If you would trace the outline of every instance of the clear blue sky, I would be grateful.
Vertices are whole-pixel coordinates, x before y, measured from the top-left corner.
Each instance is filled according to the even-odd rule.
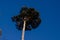
[[[26,5],[28,7],[32,7],[39,11],[41,15],[42,22],[40,26],[36,29],[31,31],[26,31],[25,36],[25,40],[60,40],[60,1],[58,0],[0,0],[0,28],[1,28],[3,32],[2,39],[11,40],[21,40],[21,31],[18,31],[16,28],[15,23],[12,22],[11,17],[15,15],[19,14],[19,12],[22,6]]]

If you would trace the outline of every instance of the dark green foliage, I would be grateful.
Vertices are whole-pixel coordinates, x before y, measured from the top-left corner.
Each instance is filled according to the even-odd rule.
[[[22,8],[19,15],[15,16],[12,17],[12,21],[16,22],[16,25],[18,30],[22,30],[24,21],[23,21],[25,17],[26,23],[26,30],[29,30],[37,28],[40,23],[41,23],[41,19],[39,17],[39,12],[38,12],[33,8],[22,7]]]

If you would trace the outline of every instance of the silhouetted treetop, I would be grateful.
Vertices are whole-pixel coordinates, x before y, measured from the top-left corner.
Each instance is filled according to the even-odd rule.
[[[12,19],[12,21],[16,22],[16,25],[18,30],[22,30],[24,21],[25,18],[26,21],[26,30],[29,30],[37,28],[41,22],[41,18],[39,16],[39,12],[34,9],[34,8],[22,7],[20,12],[17,16],[13,16]]]

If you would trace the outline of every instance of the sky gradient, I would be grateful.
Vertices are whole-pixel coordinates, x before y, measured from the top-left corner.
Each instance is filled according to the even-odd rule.
[[[40,12],[40,16],[42,21],[38,28],[34,29],[30,31],[26,31],[25,34],[25,40],[60,40],[60,4],[59,0],[0,0],[0,29],[1,27],[3,34],[2,32],[2,36],[1,40],[21,40],[21,31],[18,31],[16,28],[15,23],[12,22],[11,17],[19,14],[19,12],[22,6],[26,5],[26,6],[30,8],[31,6],[31,8],[35,8],[36,10]]]

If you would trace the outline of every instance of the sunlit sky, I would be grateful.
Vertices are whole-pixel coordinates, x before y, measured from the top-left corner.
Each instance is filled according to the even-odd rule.
[[[59,0],[0,0],[0,29],[2,29],[2,38],[0,40],[21,40],[21,31],[17,30],[15,25],[16,24],[12,22],[11,17],[15,15],[18,15],[21,8],[21,7],[25,5],[26,6],[30,8],[31,6],[31,8],[35,8],[36,10],[40,12],[40,16],[42,21],[38,28],[34,29],[30,31],[26,31],[25,34],[25,40],[60,40],[60,4]]]

